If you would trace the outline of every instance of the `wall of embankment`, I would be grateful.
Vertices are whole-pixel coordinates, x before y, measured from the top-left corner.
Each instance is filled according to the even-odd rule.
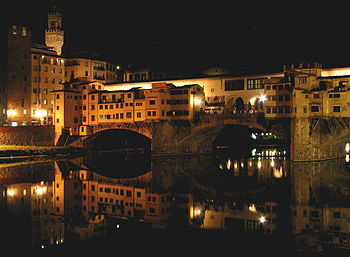
[[[7,127],[0,127],[0,145],[14,145],[35,146],[54,146],[55,134],[54,130],[54,126],[48,125],[43,126],[29,126]]]

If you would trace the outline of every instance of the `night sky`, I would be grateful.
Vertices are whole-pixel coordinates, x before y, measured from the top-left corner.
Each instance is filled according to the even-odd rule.
[[[100,58],[125,67],[129,65],[146,66],[165,71],[198,72],[213,66],[221,66],[237,74],[281,71],[284,64],[315,62],[320,62],[325,67],[333,67],[350,66],[350,56],[348,34],[350,22],[346,6],[328,5],[321,2],[310,4],[292,2],[288,5],[283,1],[257,4],[253,1],[248,1],[244,4],[237,4],[238,1],[135,1],[105,1],[59,0],[57,4],[64,17],[65,44],[63,50],[63,55],[84,54],[82,50],[89,53],[96,53]],[[1,18],[8,17],[10,21],[17,20],[32,27],[34,42],[44,43],[44,31],[47,21],[48,1],[37,0],[33,1],[18,1],[0,10]]]

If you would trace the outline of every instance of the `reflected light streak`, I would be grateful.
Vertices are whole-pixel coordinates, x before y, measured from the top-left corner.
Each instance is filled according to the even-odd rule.
[[[232,164],[230,159],[228,159],[227,166],[228,171],[231,167],[231,163]]]
[[[258,168],[260,169],[262,166],[261,160],[258,160]]]

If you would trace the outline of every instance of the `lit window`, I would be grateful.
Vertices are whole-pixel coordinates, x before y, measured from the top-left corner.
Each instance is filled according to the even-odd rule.
[[[12,31],[13,35],[16,35],[17,33],[17,26],[15,25],[12,26]]]
[[[26,36],[27,32],[26,31],[26,27],[23,26],[22,29],[22,36]]]

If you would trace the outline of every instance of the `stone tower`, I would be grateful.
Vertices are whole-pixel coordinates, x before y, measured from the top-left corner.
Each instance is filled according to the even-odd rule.
[[[64,41],[64,32],[62,28],[62,14],[56,11],[56,7],[54,7],[48,14],[48,29],[45,30],[45,42],[47,46],[53,48],[57,53],[57,55],[61,55],[62,45],[63,47]]]

